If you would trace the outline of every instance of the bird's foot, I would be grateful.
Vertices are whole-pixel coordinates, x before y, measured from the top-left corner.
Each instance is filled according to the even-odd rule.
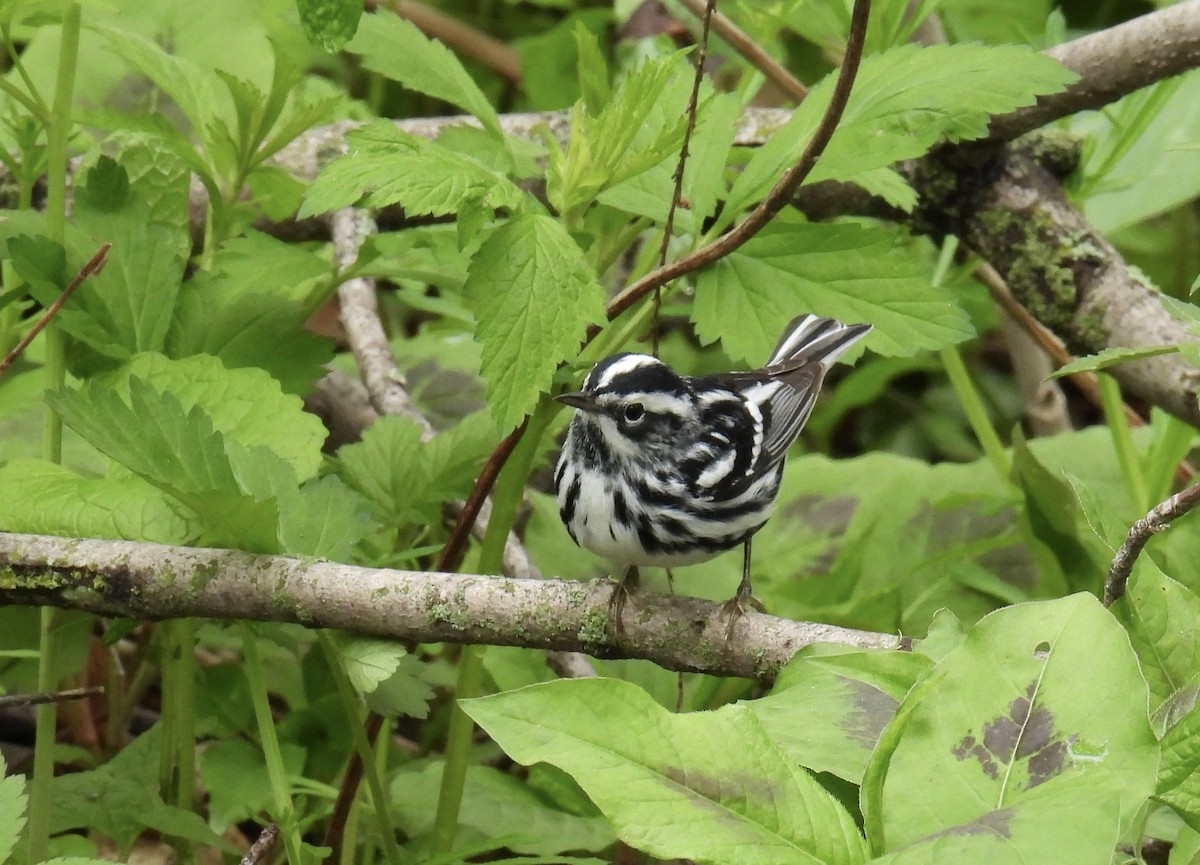
[[[629,566],[615,586],[609,601],[609,613],[610,631],[616,640],[621,641],[625,635],[623,621],[623,613],[626,602],[638,585],[640,576],[636,566]]]
[[[725,639],[726,646],[731,642],[734,628],[738,620],[750,609],[760,612],[766,612],[765,606],[758,599],[747,593],[743,595],[740,591],[736,596],[723,604],[719,614],[720,618],[727,621]]]

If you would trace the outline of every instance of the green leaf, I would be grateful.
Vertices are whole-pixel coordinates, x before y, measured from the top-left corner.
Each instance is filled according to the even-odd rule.
[[[177,104],[192,125],[198,125],[214,115],[218,105],[212,77],[187,58],[171,55],[156,43],[140,34],[103,24],[92,23],[92,27],[103,37],[106,48],[129,63],[145,75]]]
[[[476,117],[490,133],[498,137],[503,137],[494,108],[454,54],[439,42],[425,37],[416,26],[390,12],[381,11],[361,19],[357,34],[346,46],[346,50],[362,57],[363,66],[417,91],[460,107]]]
[[[267,447],[290,466],[299,480],[307,480],[315,475],[322,461],[321,449],[327,433],[319,418],[305,410],[301,398],[282,392],[278,382],[261,370],[249,368],[228,369],[215,357],[199,355],[176,360],[157,354],[141,354],[103,382],[127,398],[133,379],[139,379],[159,392],[173,394],[186,413],[198,405],[212,421],[214,430],[248,448]]]
[[[55,464],[36,459],[19,459],[0,467],[0,488],[6,492],[0,499],[0,523],[7,531],[66,536],[134,540],[168,544],[186,544],[199,534],[200,524],[193,515],[139,477],[87,478]]]
[[[574,241],[557,221],[541,215],[520,215],[489,234],[472,261],[464,292],[476,303],[478,322],[476,338],[483,346],[481,372],[488,385],[488,396],[497,428],[506,431],[516,426],[542,393],[548,390],[556,365],[577,351],[588,325],[604,320],[603,292],[594,273]]]
[[[380,522],[390,525],[431,524],[441,521],[441,510],[445,502],[466,495],[474,481],[482,462],[494,444],[494,430],[484,414],[478,412],[426,442],[421,442],[422,430],[413,421],[395,416],[382,417],[364,431],[361,441],[341,448],[338,454],[338,472],[344,481],[368,500]]]
[[[990,117],[1032,104],[1039,95],[1057,92],[1077,77],[1061,64],[1026,47],[964,44],[920,47],[907,44],[864,59],[841,122],[806,183],[832,179],[856,182],[880,178],[872,173],[901,161],[921,156],[940,140],[968,140],[985,135]],[[796,161],[812,136],[828,104],[836,75],[831,74],[813,89],[788,122],[751,159],[732,186],[724,215],[712,232],[723,231],[742,210],[763,197],[785,169]]]
[[[677,153],[686,125],[687,93],[683,76],[677,75],[685,68],[674,54],[646,60],[624,78],[609,101],[602,105],[596,114],[590,113],[578,102],[572,113],[570,138],[566,151],[552,150],[547,185],[547,195],[555,207],[569,221],[576,220],[601,191],[638,175]]]
[[[362,695],[370,694],[377,686],[396,672],[403,658],[409,654],[404,645],[396,641],[331,631],[329,640],[336,649],[343,667],[355,689]]]
[[[391,121],[377,120],[347,135],[349,151],[325,167],[305,193],[299,217],[334,211],[361,202],[366,206],[377,208],[399,203],[409,215],[448,215],[472,205],[496,209],[521,210],[532,200],[513,183],[470,157],[401,131]]]
[[[326,52],[332,54],[340,51],[347,41],[355,36],[362,13],[362,3],[357,0],[296,0],[302,26],[309,41]]]
[[[295,555],[313,556],[338,561],[350,561],[357,543],[365,536],[368,526],[368,517],[363,500],[336,477],[328,476],[308,481],[295,492],[286,488],[279,490],[280,506],[280,519],[278,537],[283,551]]]
[[[129,403],[115,388],[95,380],[76,391],[66,390],[47,394],[47,401],[66,423],[93,446],[192,509],[204,519],[209,529],[204,539],[212,546],[234,546],[256,552],[281,552],[277,534],[278,504],[272,492],[296,483],[290,466],[264,446],[249,450],[214,430],[212,418],[198,404],[187,412],[174,394],[159,391],[138,376],[128,377]]]
[[[25,812],[26,805],[25,782],[21,775],[7,775],[7,766],[0,755],[0,861],[8,861],[16,846],[26,821]]]
[[[1151,357],[1179,351],[1179,346],[1151,346],[1136,348],[1127,348],[1121,347],[1105,349],[1096,354],[1079,358],[1059,368],[1051,374],[1050,378],[1057,378],[1075,373],[1088,371],[1093,372],[1106,369],[1128,361]]]
[[[467,770],[460,819],[461,824],[490,839],[504,839],[504,846],[519,854],[551,856],[569,851],[602,851],[617,840],[603,818],[591,815],[581,816],[552,807],[526,784],[508,774],[487,766],[471,765]],[[436,762],[420,768],[403,768],[392,781],[389,798],[399,828],[410,838],[425,836],[432,831],[444,763]]]
[[[185,260],[191,254],[191,243],[188,208],[191,177],[188,166],[159,135],[118,130],[108,137],[108,141],[117,148],[116,160],[127,173],[132,192],[147,205],[149,222],[169,228],[180,245],[179,256]]]
[[[1200,681],[1200,636],[1193,624],[1200,620],[1200,598],[1184,586],[1164,574],[1148,556],[1139,559],[1126,592],[1112,607],[1112,612],[1126,629],[1150,689],[1152,717],[1164,709],[1175,708],[1176,695],[1185,695],[1194,706]],[[1176,719],[1169,716],[1158,718],[1160,729],[1170,727]]]
[[[1158,782],[1155,798],[1169,805],[1194,829],[1200,831],[1200,707],[1195,707],[1166,732],[1161,742],[1161,759]]]
[[[207,743],[200,756],[200,776],[209,795],[208,810],[210,822],[219,831],[272,809],[274,805],[270,780],[262,752],[248,742],[238,739],[225,739]],[[305,750],[298,745],[282,742],[280,748],[288,775],[302,776],[304,770]]]
[[[461,703],[464,709],[513,758],[525,765],[546,761],[570,773],[612,823],[621,840],[656,857],[752,865],[759,863],[859,863],[866,859],[865,843],[845,808],[771,742],[749,708],[735,705],[697,714],[672,715],[638,687],[619,680],[593,679],[551,682]]]
[[[963,341],[973,334],[969,319],[948,290],[933,285],[928,264],[898,246],[894,231],[847,224],[772,224],[736,251],[700,273],[693,312],[698,334],[705,343],[720,339],[726,354],[755,365],[764,361],[778,340],[782,325],[803,312],[832,316],[848,323],[866,322],[874,326],[865,343],[879,354],[908,356],[922,349],[937,349]]]
[[[768,737],[795,762],[815,772],[828,772],[860,785],[876,742],[912,684],[932,665],[927,658],[912,653],[855,651],[819,646],[806,649],[794,656],[778,677],[770,695],[743,704],[756,715]]]
[[[159,730],[156,726],[125,747],[110,761],[97,769],[59,776],[52,780],[50,830],[51,834],[82,828],[101,832],[116,841],[122,857],[126,857],[134,841],[148,828],[209,846],[231,849],[198,815],[167,805],[158,793],[158,766]]]
[[[991,819],[987,815],[1018,807],[1029,797],[1099,789],[1120,790],[1119,808],[1107,798],[1089,815],[1089,826],[1106,833],[1127,825],[1153,790],[1158,758],[1157,744],[1146,716],[1146,686],[1124,631],[1092,595],[1080,594],[1052,601],[1022,604],[997,611],[981,620],[907,697],[876,754],[863,789],[864,812],[874,848],[893,851],[934,833],[949,833]]]

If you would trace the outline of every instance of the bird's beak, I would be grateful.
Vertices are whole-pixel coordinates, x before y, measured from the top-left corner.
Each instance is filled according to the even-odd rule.
[[[560,402],[584,411],[593,412],[599,408],[594,397],[584,392],[569,392],[555,396],[554,399]]]

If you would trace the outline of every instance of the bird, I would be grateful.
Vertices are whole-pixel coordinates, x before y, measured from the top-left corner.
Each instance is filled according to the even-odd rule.
[[[703,562],[740,545],[744,548],[742,579],[733,598],[722,606],[728,643],[735,623],[748,606],[763,609],[751,593],[751,539],[770,517],[779,489],[787,452],[808,419],[825,378],[836,359],[872,329],[868,324],[844,324],[836,319],[809,314],[791,320],[765,365],[759,369],[700,377],[681,375],[655,356],[623,352],[600,361],[590,370],[578,391],[558,394],[555,399],[574,409],[553,477],[559,515],[575,544],[626,568],[610,603],[610,620],[618,635],[623,632],[621,616],[626,596],[637,586],[640,566],[672,568]]]

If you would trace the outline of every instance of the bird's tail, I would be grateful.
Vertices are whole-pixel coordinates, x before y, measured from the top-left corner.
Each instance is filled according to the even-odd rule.
[[[805,314],[793,320],[785,329],[777,346],[766,365],[767,372],[776,372],[778,367],[785,369],[813,363],[820,363],[825,370],[830,369],[837,358],[871,330],[871,324],[844,324],[831,318]]]

